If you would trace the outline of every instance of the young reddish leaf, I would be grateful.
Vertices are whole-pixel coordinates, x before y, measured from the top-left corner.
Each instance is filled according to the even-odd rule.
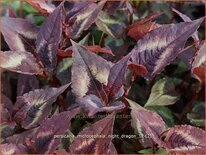
[[[127,29],[127,35],[135,39],[136,40],[138,40],[152,30],[156,28],[156,23],[155,22],[151,22],[152,19],[153,21],[153,19],[158,17],[159,16],[163,14],[161,13],[158,13],[150,15],[143,19],[138,20],[134,23],[128,26]]]
[[[172,11],[178,14],[183,20],[183,21],[188,22],[192,22],[192,20],[187,16],[180,12],[174,8],[172,8]],[[198,31],[196,31],[192,34],[192,38],[195,40],[193,41],[199,42]]]
[[[8,143],[4,144],[1,144],[0,147],[1,148],[0,151],[1,154],[26,154],[27,153],[26,150],[25,146],[21,144],[11,144],[13,143],[7,144]]]
[[[112,49],[102,48],[101,47],[97,45],[93,45],[91,46],[86,46],[87,49],[92,52],[96,53],[101,52],[99,53],[104,53],[114,55],[111,50]]]
[[[51,4],[52,3],[48,4],[44,1],[46,0],[25,0],[25,1],[40,12],[40,13],[45,14],[49,14],[53,12],[55,8],[55,5]]]
[[[102,84],[107,84],[107,81],[109,76],[109,72],[112,65],[113,64],[109,62],[100,57],[86,49],[86,48],[72,41],[73,49],[73,55],[72,76],[72,90],[74,94],[78,97],[82,97],[89,93],[90,94],[96,95],[98,97],[103,100],[104,96],[102,96],[102,92],[100,91],[104,88],[102,88]]]
[[[54,136],[59,135],[64,135],[68,129],[71,123],[71,119],[76,116],[76,115],[79,111],[79,108],[77,108],[70,111],[62,112],[62,113],[55,115],[50,118],[47,119],[42,122],[37,132],[31,140],[31,149],[32,147],[35,148],[31,151],[34,153],[41,154],[52,154],[57,148],[61,141],[61,139],[57,137]]]
[[[134,79],[139,75],[141,76],[145,76],[148,72],[145,66],[144,66],[140,64],[138,64],[130,63],[128,66],[129,69],[133,71],[133,75]]]
[[[35,89],[39,89],[39,82],[36,77],[37,76],[32,75],[28,75],[20,74],[18,79],[17,88],[17,96],[20,96],[26,93]]]
[[[58,46],[61,39],[62,29],[62,8],[64,3],[62,2],[49,16],[45,21],[41,27],[37,37],[36,45],[37,49],[37,53],[39,54],[40,59],[46,68],[46,71],[51,72],[53,71],[56,66],[57,60],[57,56],[56,58]]]
[[[0,56],[1,60],[0,64],[0,68],[14,72],[25,74],[31,74],[29,75],[36,74],[40,74],[42,72],[39,65],[37,64],[36,60],[32,54],[28,52],[12,51],[6,51],[4,52],[0,51]]]
[[[157,114],[154,112],[141,108],[137,109],[132,109],[131,114],[132,118],[134,121],[135,122],[136,118],[139,122],[139,125],[142,126],[143,129],[146,134],[150,136],[151,139],[152,137],[153,142],[158,144],[160,147],[163,146],[164,146],[164,142],[161,139],[161,133],[163,133],[165,129],[165,124],[161,117]]]
[[[158,106],[171,105],[175,103],[179,98],[179,96],[177,92],[175,90],[175,86],[171,79],[167,78],[163,78],[156,82],[152,88],[151,93],[147,102],[145,105],[145,107],[152,106]]]
[[[92,3],[86,7],[85,7],[78,12],[70,19],[69,20],[74,22],[70,28],[70,34],[72,39],[76,39],[77,38],[81,35],[83,31],[88,29],[95,21],[98,16],[98,15],[102,9],[105,3],[105,0],[102,0],[104,1],[100,1],[97,5],[96,3]]]
[[[137,43],[137,44],[132,51],[132,62],[138,64],[140,64],[146,66],[148,73],[145,77],[146,79],[150,79],[154,77],[155,75],[160,73],[165,67],[166,66],[176,58],[179,52],[183,49],[185,44],[187,40],[198,28],[204,19],[205,18],[201,18],[190,22],[184,22],[176,24],[172,24],[164,25],[150,32],[140,39]]]
[[[15,121],[21,123],[22,127],[26,129],[28,129],[36,126],[39,124],[47,117],[51,110],[52,106],[52,105],[56,100],[59,95],[65,91],[65,89],[71,84],[67,84],[58,88],[54,88],[38,89],[35,90],[25,94],[23,96],[19,96],[18,95],[17,100],[14,106],[14,110],[13,112]]]
[[[110,152],[111,148],[112,137],[108,135],[112,135],[113,133],[113,129],[115,117],[116,114],[113,111],[113,113],[104,118],[85,128],[79,133],[72,143],[69,148],[71,154],[106,154]],[[104,136],[103,138],[101,137],[95,137],[97,138],[92,137],[92,136]],[[88,135],[92,138],[85,137],[83,137],[87,135]]]
[[[165,141],[167,150],[171,153],[186,154],[204,154],[205,152],[205,131],[199,128],[188,125],[178,125],[173,128],[169,128],[169,129],[166,135]]]
[[[39,33],[39,28],[36,26],[27,21],[28,20],[18,18],[2,17],[1,22],[1,30],[5,40],[7,43],[11,51],[23,51],[34,52],[35,48],[35,41],[37,37],[38,31]]]
[[[93,116],[97,113],[100,112],[111,112],[121,110],[124,108],[125,108],[125,106],[122,102],[118,101],[115,102],[107,106],[104,106],[101,101],[97,96],[93,95],[88,95],[86,96],[82,98],[81,98],[77,101],[79,105],[83,107],[84,109],[88,114],[88,116]]]
[[[113,98],[114,100],[115,95],[119,92],[120,89],[123,85],[125,81],[125,73],[127,68],[127,64],[130,58],[131,54],[129,54],[123,58],[118,62],[114,65],[112,67],[110,71],[108,79],[108,83],[106,87],[106,91],[110,102]]]
[[[198,49],[197,54],[192,64],[192,72],[194,77],[202,83],[204,83],[205,79],[205,41],[201,46],[199,50]]]
[[[105,12],[101,11],[95,23],[96,23],[97,27],[102,31],[107,34],[113,37],[114,38],[121,38],[124,31],[125,25],[114,18],[108,15],[107,12]]]

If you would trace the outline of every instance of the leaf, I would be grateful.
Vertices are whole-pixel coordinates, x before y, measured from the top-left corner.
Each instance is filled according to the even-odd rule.
[[[52,13],[55,9],[55,5],[51,4],[52,3],[49,4],[44,1],[46,0],[26,0],[26,2],[36,9],[41,13],[44,14],[48,14]]]
[[[189,17],[175,9],[176,8],[172,8],[172,11],[178,14],[183,20],[183,21],[188,22],[192,22],[192,21]],[[198,31],[195,31],[192,36],[192,38],[195,40],[193,41],[199,42]]]
[[[72,39],[76,39],[77,38],[81,35],[83,31],[87,30],[95,21],[98,16],[98,15],[102,9],[106,1],[104,0],[105,1],[100,1],[98,4],[92,3],[86,7],[85,7],[78,12],[73,16],[72,17],[69,22],[74,22],[70,28],[70,34]]]
[[[119,22],[118,20],[113,17],[108,15],[107,12],[101,11],[99,14],[97,19],[95,23],[100,30],[109,35],[113,37],[114,38],[120,39],[122,36],[123,35],[125,26],[124,23]]]
[[[147,71],[146,67],[140,64],[138,64],[130,63],[128,66],[129,69],[133,71],[133,74],[134,80],[138,75],[143,76],[147,75],[148,71]]]
[[[84,108],[84,109],[88,114],[88,116],[93,116],[97,113],[100,112],[110,112],[117,111],[121,110],[125,108],[125,106],[122,102],[118,101],[114,102],[107,106],[104,106],[101,101],[97,96],[93,95],[88,95],[84,97],[79,99],[77,102],[78,104]]]
[[[196,55],[194,60],[192,64],[192,73],[193,73],[192,75],[198,80],[203,83],[204,83],[205,79],[205,43],[204,41],[202,45],[200,45],[200,49],[197,51],[197,55]]]
[[[153,21],[153,19],[158,17],[159,16],[163,14],[161,13],[155,13],[157,14],[153,14],[146,17],[142,19],[137,20],[136,22],[130,25],[126,28],[127,34],[129,36],[136,40],[138,40],[152,30],[156,28],[157,28],[156,24],[155,22],[151,22],[152,19]]]
[[[151,93],[147,102],[145,105],[145,107],[152,106],[158,106],[171,105],[175,103],[179,98],[179,96],[177,92],[175,90],[175,86],[171,79],[167,78],[163,78],[156,82],[152,88]]]
[[[51,110],[52,106],[52,104],[56,101],[57,97],[65,91],[65,89],[67,89],[70,84],[68,84],[58,88],[54,88],[38,89],[35,90],[25,94],[22,96],[18,96],[17,99],[16,103],[15,103],[13,112],[15,121],[21,123],[21,126],[26,129],[29,129],[38,125],[39,124],[47,117]]]
[[[56,66],[57,60],[57,56],[56,58],[58,46],[61,39],[62,29],[62,13],[63,1],[48,17],[45,21],[41,27],[37,37],[36,45],[37,49],[37,52],[40,58],[40,59],[46,68],[47,73],[48,72],[52,72]]]
[[[127,64],[129,60],[131,55],[129,54],[123,58],[118,62],[114,65],[112,67],[110,71],[108,79],[108,83],[106,87],[106,93],[107,91],[109,101],[113,100],[115,96],[123,85],[125,81],[125,75],[127,67]]]
[[[113,113],[104,118],[85,128],[79,133],[72,143],[69,148],[71,154],[105,154],[109,153],[112,140],[111,136],[108,136],[113,134],[113,127],[115,118],[115,114],[113,111]],[[90,137],[92,138],[87,138]]]
[[[14,72],[20,73],[23,74],[30,74],[28,75],[37,74],[41,74],[42,71],[41,70],[39,65],[38,65],[36,60],[32,54],[28,52],[18,51],[6,51],[4,52],[0,51],[1,62],[0,63],[0,68]]]
[[[146,66],[148,73],[145,77],[147,79],[152,79],[155,75],[160,73],[165,67],[166,66],[176,58],[180,50],[182,50],[187,40],[198,28],[204,19],[205,18],[201,18],[190,22],[184,22],[176,24],[172,24],[164,25],[150,32],[140,39],[137,43],[137,44],[132,51],[132,62],[138,64],[140,64]]]
[[[96,53],[101,52],[99,53],[104,53],[112,55],[114,55],[111,50],[112,49],[106,48],[100,48],[102,47],[97,45],[94,45],[90,46],[86,46],[86,48],[92,52]]]
[[[17,96],[20,96],[24,94],[29,92],[30,91],[35,90],[33,89],[38,89],[39,87],[39,82],[37,78],[35,77],[37,76],[32,75],[28,75],[20,74],[18,79],[17,88]]]
[[[166,147],[170,153],[189,154],[204,154],[205,152],[205,141],[204,139],[205,135],[205,131],[199,128],[188,125],[179,125],[172,128],[170,128],[167,133],[165,139]]]
[[[0,153],[3,154],[26,154],[27,153],[26,150],[25,146],[21,144],[15,144],[17,145],[13,144],[9,144],[5,143],[7,144],[1,144],[0,146],[1,148]]]
[[[31,140],[31,142],[34,148],[33,153],[42,154],[52,154],[57,148],[61,141],[59,140],[61,139],[55,136],[62,135],[64,135],[66,132],[71,123],[71,119],[79,112],[79,108],[77,108],[70,111],[68,111],[60,113],[56,115],[54,115],[50,118],[47,119],[42,122],[41,125],[37,131],[37,132]]]
[[[157,143],[160,147],[165,145],[161,139],[161,134],[164,132],[165,128],[165,124],[161,117],[157,114],[151,111],[141,108],[139,109],[132,109],[131,113],[132,119],[135,122],[137,119],[139,122],[139,124],[137,124],[138,128],[142,127],[142,128],[151,139],[152,137],[153,143]]]
[[[107,84],[107,81],[109,76],[109,72],[112,65],[112,63],[108,62],[99,56],[95,55],[97,54],[92,53],[84,47],[72,41],[73,51],[73,55],[72,76],[72,80],[71,78],[72,84],[72,90],[75,95],[80,98],[86,95],[87,94],[91,94],[95,95],[101,99],[105,97],[101,95],[102,88],[102,84]]]
[[[34,52],[35,50],[35,45],[34,43],[37,37],[37,33],[39,32],[39,28],[33,24],[28,21],[27,20],[18,18],[2,17],[1,20],[1,30],[5,40],[7,43],[11,51],[23,51]]]
[[[191,111],[192,112],[187,113],[187,119],[190,120],[190,123],[197,126],[204,127],[205,125],[205,116],[204,118],[205,114],[205,107],[204,102],[195,102],[193,107]]]

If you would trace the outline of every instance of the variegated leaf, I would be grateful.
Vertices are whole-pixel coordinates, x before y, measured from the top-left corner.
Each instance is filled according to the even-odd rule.
[[[171,153],[186,154],[205,154],[205,131],[199,128],[193,126],[187,125],[178,125],[173,128],[170,128],[168,131],[166,135],[165,141],[167,150]]]
[[[111,149],[111,144],[112,140],[111,136],[113,133],[113,129],[115,117],[116,114],[113,111],[113,113],[104,118],[85,128],[79,133],[72,143],[69,148],[71,154],[105,154],[109,153],[110,147]],[[103,136],[102,138],[100,137],[94,137],[97,136]],[[88,136],[87,135],[92,137],[85,137],[83,136]]]
[[[141,128],[142,131],[143,129],[143,133],[145,133],[153,140],[153,144],[156,143],[161,147],[164,146],[164,142],[161,139],[161,134],[164,132],[165,128],[165,124],[161,117],[157,114],[154,112],[147,110],[143,108],[138,108],[140,109],[132,109],[131,113],[132,119],[133,121],[137,123],[134,127]],[[146,136],[145,134],[144,136]]]
[[[0,151],[1,154],[26,154],[27,152],[26,151],[26,147],[22,144],[15,144],[9,143],[11,144],[4,143],[6,144],[1,144],[0,147],[1,148]]]
[[[70,84],[68,84],[58,88],[54,88],[38,89],[35,90],[25,94],[22,96],[18,96],[17,99],[16,103],[15,103],[13,112],[15,121],[21,123],[21,126],[26,129],[28,129],[36,126],[39,124],[47,117],[51,110],[52,106],[52,104],[56,101],[57,97],[67,89]]]
[[[7,43],[11,51],[23,51],[34,52],[35,50],[35,41],[37,37],[38,31],[39,33],[39,28],[31,23],[24,19],[7,17],[2,17],[1,20],[1,30],[5,40]]]
[[[101,99],[103,98],[101,92],[103,88],[102,84],[106,85],[109,76],[109,72],[112,65],[113,64],[105,60],[99,56],[91,52],[84,47],[74,42],[72,42],[73,46],[73,55],[72,76],[72,90],[74,94],[78,97],[82,97],[86,95],[87,93],[95,95]]]
[[[52,13],[55,8],[55,5],[51,4],[51,1],[50,4],[46,3],[45,0],[25,0],[26,2],[36,9],[41,13],[45,14],[49,14]]]
[[[77,101],[79,105],[83,107],[83,108],[88,114],[88,116],[94,116],[96,113],[101,112],[110,112],[122,110],[122,109],[126,107],[125,106],[122,102],[118,101],[114,102],[109,105],[105,106],[97,96],[93,95],[88,95],[86,96],[82,98],[81,98]]]
[[[113,37],[114,38],[121,38],[122,34],[123,36],[125,26],[124,23],[119,22],[118,20],[113,17],[110,16],[106,13],[108,12],[101,11],[97,18],[96,22],[95,22],[99,29],[105,33]]]
[[[52,72],[56,66],[57,60],[57,51],[59,43],[61,39],[62,33],[62,11],[63,5],[64,3],[62,2],[49,16],[45,21],[41,27],[37,37],[36,45],[37,49],[37,52],[40,58],[40,59],[46,68],[47,73],[48,72]]]
[[[69,22],[70,24],[72,21],[74,22],[70,28],[70,34],[72,39],[76,39],[77,38],[81,35],[83,31],[87,30],[95,21],[99,13],[102,9],[105,3],[105,0],[102,1],[100,1],[97,5],[96,3],[92,3],[88,5],[82,9],[74,15],[72,17]]]
[[[141,64],[146,66],[148,73],[145,77],[147,79],[151,79],[156,75],[160,73],[165,67],[166,66],[176,58],[179,52],[183,49],[186,42],[189,37],[197,30],[204,19],[205,18],[201,18],[190,22],[184,22],[176,24],[172,24],[164,25],[150,32],[140,39],[137,43],[137,44],[132,51],[132,57],[133,63]]]
[[[151,93],[147,102],[145,105],[145,107],[152,106],[156,106],[171,105],[173,104],[179,99],[178,94],[175,90],[175,86],[171,79],[167,78],[163,78],[156,82],[152,88]]]
[[[71,119],[79,112],[79,108],[77,108],[70,111],[62,112],[62,113],[55,115],[54,115],[50,118],[47,119],[42,122],[37,132],[31,140],[31,148],[33,145],[34,149],[32,151],[33,153],[44,154],[52,154],[57,148],[61,141],[61,138],[60,138],[56,136],[63,135],[64,135],[68,129],[71,123]]]
[[[4,52],[0,51],[0,56],[1,60],[0,64],[0,68],[14,72],[25,74],[31,74],[29,75],[36,74],[40,74],[42,72],[39,65],[38,64],[36,60],[32,54],[28,52],[18,51],[6,51]]]

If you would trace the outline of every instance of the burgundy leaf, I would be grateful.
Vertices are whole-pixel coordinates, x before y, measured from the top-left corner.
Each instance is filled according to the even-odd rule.
[[[168,132],[167,132],[165,140],[166,144],[166,147],[170,153],[187,154],[204,154],[205,152],[205,131],[199,128],[188,125],[178,125],[173,128],[169,128]]]
[[[64,135],[68,129],[71,123],[71,119],[79,112],[79,108],[77,108],[70,111],[62,112],[62,113],[55,115],[48,119],[47,119],[41,123],[41,125],[38,130],[36,134],[31,140],[31,144],[34,146],[33,153],[44,154],[52,154],[57,148],[60,143],[60,140],[62,139],[55,137],[59,135]]]
[[[2,17],[1,22],[1,30],[5,40],[7,43],[10,49],[10,50],[17,51],[23,51],[34,52],[35,48],[35,43],[34,43],[37,37],[37,33],[39,32],[39,28],[27,21],[28,20],[18,18]]]
[[[65,89],[67,89],[70,84],[68,84],[58,88],[37,89],[35,90],[25,94],[23,96],[19,96],[18,95],[17,100],[14,106],[14,110],[13,112],[15,121],[21,123],[22,127],[26,129],[28,129],[36,126],[39,124],[47,117],[51,110],[52,106],[52,104],[56,101],[57,97],[65,91]]]
[[[11,144],[13,143],[9,144],[5,143],[7,144],[1,144],[0,147],[1,148],[0,151],[1,154],[26,154],[27,153],[26,150],[25,146],[21,144]]]
[[[17,88],[17,96],[20,96],[31,91],[35,89],[39,89],[39,82],[37,78],[35,77],[37,76],[32,75],[28,75],[20,74],[18,79]]]
[[[97,96],[93,95],[88,95],[84,97],[79,99],[77,102],[79,102],[77,103],[81,105],[88,114],[88,116],[94,116],[96,113],[101,112],[111,112],[121,110],[124,108],[125,108],[125,106],[122,102],[118,101],[114,102],[107,106],[104,106],[101,101]]]
[[[41,27],[37,37],[36,45],[37,49],[37,53],[39,54],[40,59],[46,68],[46,71],[51,72],[53,71],[56,66],[57,60],[57,56],[56,58],[58,46],[61,39],[62,29],[62,8],[64,3],[62,2],[49,16],[45,21]]]
[[[150,32],[140,39],[137,43],[137,44],[132,51],[132,57],[133,63],[140,64],[146,66],[148,73],[145,77],[146,79],[150,79],[154,77],[155,75],[160,73],[165,67],[166,66],[176,58],[179,52],[183,49],[185,44],[187,40],[198,28],[204,19],[205,18],[201,18],[190,22],[184,22],[176,24],[172,24],[164,25]]]
[[[142,108],[138,109],[133,108],[131,112],[132,120],[133,118],[135,122],[136,118],[139,122],[139,125],[143,128],[144,132],[152,138],[153,142],[158,144],[160,147],[163,146],[164,146],[164,142],[161,139],[161,134],[164,132],[165,128],[165,124],[161,117],[157,114],[156,113]]]
[[[50,3],[51,4],[46,3],[45,0],[25,0],[26,2],[36,9],[41,13],[44,14],[48,14],[52,13],[55,8],[55,6],[54,5]]]
[[[157,14],[153,14],[146,17],[147,18],[137,20],[136,22],[132,24],[127,27],[127,35],[135,39],[136,40],[138,40],[152,30],[156,28],[156,24],[155,22],[151,22],[152,19],[153,21],[153,19],[158,17],[159,16],[163,14],[161,13],[155,13]]]
[[[14,72],[25,74],[31,74],[29,75],[36,74],[41,74],[42,72],[39,65],[38,64],[36,60],[32,54],[28,52],[18,51],[6,51],[4,52],[0,51],[1,62],[0,63],[0,68]]]
[[[192,22],[192,20],[187,16],[180,12],[174,8],[172,8],[172,11],[178,14],[183,20],[183,21],[188,22]],[[192,35],[192,37],[194,40],[194,41],[198,42],[199,41],[198,32],[199,31],[195,31]]]
[[[102,0],[104,1],[100,1],[97,5],[96,3],[92,3],[86,7],[85,7],[78,12],[73,16],[72,17],[69,22],[74,22],[70,28],[70,34],[72,39],[76,39],[77,38],[81,35],[83,31],[88,29],[95,21],[98,15],[102,9],[105,3],[105,0]]]
[[[96,95],[98,97],[102,100],[105,100],[102,98],[105,98],[104,92],[102,92],[102,84],[107,84],[107,81],[109,76],[109,72],[112,65],[112,63],[108,62],[99,56],[89,51],[89,50],[82,46],[72,41],[73,49],[73,55],[72,76],[72,90],[74,94],[78,97],[82,97],[89,93],[90,94]]]
[[[130,58],[131,54],[129,54],[123,58],[118,62],[114,65],[113,66],[110,71],[108,79],[108,83],[106,88],[109,99],[109,101],[113,99],[114,99],[115,96],[123,85],[125,81],[125,73],[127,68],[127,64]]]
[[[115,113],[112,113],[106,117],[83,129],[77,136],[72,143],[69,148],[71,154],[105,154],[109,153],[111,146],[110,147],[112,139],[109,135],[112,135],[113,133],[113,128],[115,117]],[[104,138],[98,137],[93,138],[93,137],[92,136],[105,136]],[[90,135],[92,138],[86,137],[85,136]]]
[[[138,75],[143,76],[145,76],[148,72],[145,66],[144,66],[140,64],[138,64],[130,63],[128,66],[129,69],[133,71],[133,78],[135,79]]]

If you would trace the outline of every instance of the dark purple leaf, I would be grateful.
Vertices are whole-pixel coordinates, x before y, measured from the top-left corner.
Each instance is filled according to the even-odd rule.
[[[71,119],[79,112],[79,108],[77,108],[70,111],[62,112],[62,113],[55,115],[48,119],[47,119],[41,123],[41,125],[37,131],[37,132],[31,140],[32,145],[33,143],[34,148],[33,153],[44,154],[52,154],[57,148],[60,143],[60,140],[62,139],[55,137],[59,135],[64,135],[68,129],[71,123]]]
[[[25,74],[31,74],[29,75],[36,74],[41,74],[42,72],[39,65],[38,64],[36,60],[32,54],[28,52],[12,51],[8,51],[2,52],[1,50],[0,54],[1,60],[0,64],[0,68],[14,72]]]
[[[49,14],[52,13],[55,8],[55,7],[50,1],[50,4],[46,3],[45,0],[26,0],[26,2],[36,9],[41,13],[45,14]]]
[[[186,154],[205,154],[205,131],[199,128],[188,125],[178,125],[180,126],[176,126],[173,128],[169,128],[169,129],[166,135],[165,141],[167,150],[171,153]]]
[[[85,128],[79,133],[72,143],[69,148],[71,154],[106,154],[110,152],[111,144],[112,140],[111,136],[108,136],[113,134],[113,127],[115,118],[115,114],[113,111],[113,113],[104,118]],[[104,138],[99,137],[91,138],[83,137],[88,135],[92,137],[93,136],[104,136]]]
[[[35,89],[39,89],[39,82],[37,78],[35,77],[37,76],[32,75],[28,75],[20,74],[18,79],[17,88],[17,96],[20,96],[31,91]]]
[[[107,106],[104,106],[101,101],[97,96],[93,95],[88,95],[84,97],[79,99],[77,102],[77,103],[81,105],[88,114],[88,116],[94,116],[96,113],[101,112],[111,112],[121,110],[124,108],[125,108],[125,106],[122,102],[118,101],[114,102]]]
[[[72,42],[73,46],[73,55],[72,76],[72,90],[75,95],[80,98],[86,95],[87,94],[92,94],[98,96],[102,101],[105,96],[103,96],[103,91],[102,84],[106,85],[109,76],[109,72],[112,65],[113,64],[109,62],[97,55],[91,52],[84,47],[74,42]]]
[[[95,21],[98,16],[98,15],[102,9],[105,3],[105,0],[102,1],[100,1],[97,5],[96,3],[92,3],[88,5],[82,9],[73,16],[72,17],[69,22],[70,23],[74,22],[70,28],[70,34],[72,39],[76,39],[77,38],[81,35],[83,31],[88,29]]]
[[[41,27],[37,37],[36,45],[37,49],[37,53],[39,54],[40,59],[46,68],[46,71],[51,72],[53,71],[56,66],[57,60],[57,56],[56,58],[58,46],[61,39],[62,29],[62,11],[63,5],[64,3],[62,2],[49,16],[45,21]]]
[[[47,117],[51,110],[52,106],[52,104],[56,101],[57,97],[65,91],[65,89],[67,89],[70,84],[68,84],[58,88],[37,89],[35,90],[25,94],[23,96],[19,96],[18,95],[17,100],[14,106],[14,110],[13,112],[15,121],[21,123],[22,127],[26,129],[28,129],[36,126],[39,124]]]
[[[145,77],[146,79],[150,79],[154,77],[155,75],[160,73],[165,67],[166,66],[176,58],[179,52],[183,49],[185,44],[187,40],[198,28],[204,19],[205,18],[201,18],[190,22],[184,22],[176,24],[172,24],[164,25],[150,32],[140,39],[137,43],[137,44],[132,51],[132,57],[133,63],[141,64],[142,65],[146,66],[148,73]]]
[[[138,124],[136,125],[135,126],[139,128],[142,127],[142,128],[147,135],[153,140],[153,143],[157,143],[160,147],[163,146],[164,146],[164,142],[161,139],[161,134],[164,132],[165,128],[165,124],[161,117],[157,114],[154,112],[141,108],[137,109],[133,108],[131,112],[132,119],[134,124]],[[139,121],[139,125],[138,123]]]
[[[174,8],[172,8],[172,11],[178,14],[183,20],[183,21],[188,22],[192,22],[192,20],[187,16],[180,12]],[[193,41],[199,42],[198,31],[196,31],[192,34],[192,38],[195,40]]]
[[[125,81],[125,73],[127,68],[127,64],[130,58],[131,54],[129,54],[123,58],[112,67],[109,74],[108,83],[106,89],[106,91],[108,95],[109,101],[113,99],[114,99],[115,95],[119,92],[120,89],[123,85]]]
[[[9,144],[5,143],[7,144],[1,144],[0,147],[1,148],[0,151],[1,154],[26,154],[27,153],[26,150],[25,146],[21,144],[11,144],[13,143]]]
[[[34,52],[35,50],[35,41],[37,37],[38,31],[39,33],[39,28],[36,26],[27,21],[28,20],[18,18],[2,17],[1,22],[1,30],[5,40],[7,43],[11,51],[23,51]]]

